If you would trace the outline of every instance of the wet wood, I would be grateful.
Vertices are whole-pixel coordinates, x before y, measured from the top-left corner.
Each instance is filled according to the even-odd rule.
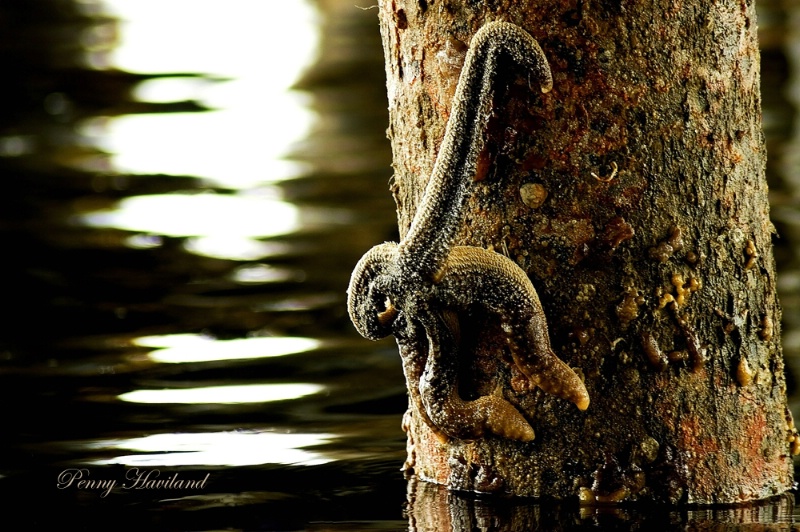
[[[542,301],[555,353],[583,376],[592,403],[585,413],[563,400],[516,385],[507,363],[499,324],[480,312],[462,316],[461,393],[467,399],[498,392],[525,414],[537,436],[530,444],[492,437],[470,442],[438,439],[418,416],[408,415],[409,472],[454,489],[565,499],[578,497],[585,503],[649,500],[692,503],[730,503],[769,497],[786,491],[792,484],[791,453],[800,447],[786,400],[767,195],[755,15],[753,2],[652,1],[643,3],[535,2],[470,2],[385,0],[380,3],[395,174],[392,183],[401,235],[409,228],[435,159],[470,36],[488,20],[505,20],[523,27],[540,42],[553,72],[554,89],[546,95],[530,88],[527,78],[508,68],[497,83],[480,171],[457,244],[479,246],[509,256],[529,275]]]

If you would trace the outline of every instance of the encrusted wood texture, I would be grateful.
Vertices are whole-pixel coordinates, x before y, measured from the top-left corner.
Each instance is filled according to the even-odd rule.
[[[800,446],[787,409],[766,186],[755,12],[751,1],[620,2],[381,0],[379,4],[385,55],[395,175],[391,189],[397,203],[401,236],[409,229],[436,157],[466,50],[473,34],[487,21],[504,20],[521,26],[538,40],[553,71],[554,87],[547,95],[531,89],[527,77],[504,63],[494,87],[494,105],[465,218],[455,244],[482,247],[509,256],[528,274],[541,299],[555,353],[582,376],[592,402],[584,413],[565,401],[522,384],[501,360],[509,358],[500,321],[478,310],[460,315],[460,391],[465,400],[498,393],[524,413],[537,435],[531,443],[490,436],[470,442],[454,439],[443,443],[418,416],[408,415],[409,472],[455,489],[555,498],[579,497],[587,503],[644,500],[696,503],[738,502],[780,494],[792,486],[791,452]]]

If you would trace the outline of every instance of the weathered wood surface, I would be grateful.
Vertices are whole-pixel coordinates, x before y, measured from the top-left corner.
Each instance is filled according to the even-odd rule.
[[[502,330],[491,315],[460,315],[464,335],[461,348],[461,395],[467,399],[499,392],[524,413],[537,434],[534,442],[524,443],[491,436],[471,442],[452,439],[444,444],[418,416],[407,415],[410,472],[455,489],[594,501],[649,500],[694,503],[738,502],[784,493],[792,484],[791,452],[800,446],[787,408],[767,197],[759,86],[759,58],[753,2],[560,2],[461,2],[441,0],[381,0],[378,7],[384,46],[395,176],[390,187],[397,203],[401,236],[408,230],[435,160],[464,56],[472,35],[487,21],[504,20],[522,26],[538,40],[549,61],[555,85],[547,95],[531,89],[526,78],[508,68],[496,84],[493,109],[479,171],[456,244],[484,247],[510,257],[529,275],[541,298],[555,353],[583,376],[592,403],[584,413],[565,400],[517,386],[503,359]]]

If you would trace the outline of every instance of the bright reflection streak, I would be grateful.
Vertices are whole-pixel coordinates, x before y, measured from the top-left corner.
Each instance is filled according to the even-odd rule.
[[[294,281],[301,281],[305,279],[305,272],[283,268],[279,268],[262,264],[257,264],[240,267],[231,275],[232,279],[241,284],[252,284],[275,283]]]
[[[170,335],[161,337],[143,337],[132,342],[137,345],[153,347],[165,347],[149,354],[149,358],[155,362],[164,363],[182,363],[263,358],[276,357],[307,352],[319,348],[321,342],[312,338],[292,337],[265,337],[236,339],[223,341],[200,335]]]
[[[273,464],[298,465],[317,465],[334,460],[319,452],[306,450],[304,448],[328,443],[335,438],[330,434],[288,434],[284,433],[239,431],[239,432],[156,434],[138,438],[97,442],[88,447],[95,449],[119,449],[154,454],[134,454],[93,461],[93,464],[103,465],[116,464],[150,466],[178,466],[201,465],[234,466]]]
[[[215,237],[224,240],[242,241],[251,238],[274,236],[292,233],[300,227],[298,208],[288,203],[257,196],[206,194],[183,195],[179,194],[159,195],[135,196],[123,199],[115,210],[93,212],[78,217],[81,223],[96,227],[106,227],[178,237],[194,236]]]
[[[192,254],[231,260],[255,260],[286,251],[280,244],[264,242],[257,239],[291,234],[304,229],[322,229],[349,222],[349,215],[344,211],[315,207],[300,207],[275,199],[267,193],[255,194],[240,193],[233,195],[205,193],[201,194],[170,194],[134,196],[123,199],[114,209],[91,212],[76,216],[75,223],[94,227],[113,228],[136,232],[149,233],[128,240],[128,246],[143,249],[162,245],[159,236],[192,237],[184,242],[184,248]]]
[[[124,70],[152,73],[195,72],[231,80],[223,82],[187,78],[154,80],[141,84],[135,96],[146,101],[196,100],[215,110],[207,113],[159,114],[120,117],[108,120],[94,142],[114,154],[113,163],[118,170],[136,173],[162,173],[205,177],[222,186],[240,188],[299,175],[306,170],[301,165],[283,159],[291,144],[306,136],[313,118],[300,94],[290,92],[290,87],[315,58],[319,37],[315,11],[307,0],[266,1],[262,0],[241,0],[226,3],[223,10],[217,0],[105,0],[111,11],[121,19],[120,44],[114,53],[113,66]],[[87,123],[84,133],[91,136],[91,123]]]
[[[133,115],[124,116],[107,121],[105,127],[98,128],[89,120],[82,131],[87,137],[96,132],[94,143],[111,154],[114,168],[123,172],[146,174],[186,175],[206,178],[214,185],[237,189],[255,186],[261,183],[297,177],[307,170],[306,165],[282,159],[293,143],[306,136],[311,124],[311,116],[296,104],[284,103],[282,108],[269,116],[262,116],[250,109],[235,111],[231,109],[216,112]],[[257,104],[263,108],[264,101]]]
[[[236,235],[217,235],[187,239],[182,246],[191,253],[202,256],[222,259],[246,261],[257,260],[273,255],[276,247],[271,243],[245,238],[241,238]]]
[[[154,390],[136,390],[119,395],[118,398],[123,401],[150,404],[228,404],[257,403],[279,401],[294,399],[321,392],[325,387],[315,384],[296,383],[292,384],[262,384],[217,386],[181,389],[177,388]]]
[[[157,348],[177,348],[194,346],[199,345],[204,345],[216,339],[212,336],[196,334],[173,334],[169,335],[161,335],[145,336],[134,339],[132,343],[137,346]]]
[[[213,80],[206,77],[167,77],[165,78],[155,78],[141,82],[136,88],[135,92],[137,100],[149,102],[166,103],[196,99],[199,94],[213,90],[214,84],[222,80]]]
[[[138,235],[133,235],[127,238],[126,242],[129,247],[136,249],[148,249],[160,247],[163,243],[163,239],[161,237],[154,235],[136,234]]]

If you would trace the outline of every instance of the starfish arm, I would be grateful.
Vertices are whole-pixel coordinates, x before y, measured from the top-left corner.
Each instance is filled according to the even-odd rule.
[[[500,317],[515,365],[527,376],[530,382],[552,395],[571,401],[582,411],[589,406],[589,397],[584,384],[575,372],[555,355],[550,345],[546,319],[536,291],[524,271],[505,256],[476,247],[460,246],[453,248],[445,266],[437,275],[437,296],[447,306],[454,308],[464,308],[477,303]]]
[[[490,114],[492,85],[497,72],[498,57],[504,53],[521,66],[527,69],[540,84],[542,92],[548,92],[552,87],[552,78],[548,63],[537,41],[517,25],[503,22],[492,22],[483,26],[473,37],[458,82],[444,136],[427,186],[408,233],[400,244],[399,268],[409,277],[417,275],[428,280],[444,263],[463,218],[464,209],[476,171],[478,158],[483,148],[485,128]]]
[[[352,322],[361,335],[372,340],[383,338],[392,333],[392,325],[397,312],[393,299],[397,299],[396,288],[397,243],[387,242],[371,248],[359,261],[353,271],[347,291],[347,300],[348,312]]]
[[[457,315],[446,312],[442,316],[429,314],[425,324],[428,341],[428,355],[425,369],[420,381],[420,395],[428,417],[437,429],[451,437],[466,440],[478,439],[489,433],[506,438],[523,441],[530,441],[534,439],[534,431],[521,413],[507,401],[498,396],[484,396],[472,401],[465,401],[459,396],[458,385]]]
[[[420,384],[427,357],[427,336],[417,327],[412,327],[412,334],[398,334],[397,341],[407,388],[409,394],[411,411],[420,417],[423,421],[434,433],[441,442],[446,442],[449,437],[437,427],[430,418],[424,405],[420,391]]]

